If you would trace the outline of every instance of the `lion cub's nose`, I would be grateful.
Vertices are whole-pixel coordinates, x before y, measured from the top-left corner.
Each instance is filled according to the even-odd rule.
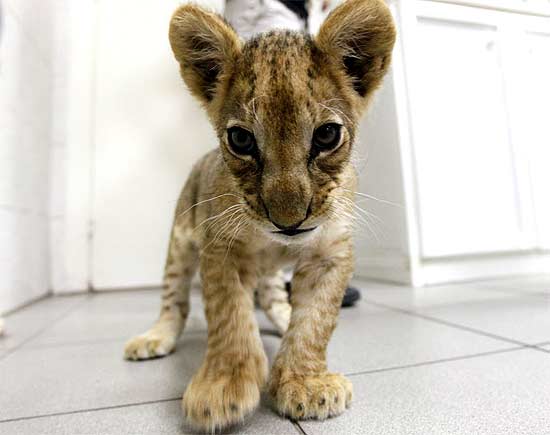
[[[311,201],[300,194],[289,194],[288,192],[285,194],[273,195],[266,201],[265,206],[268,218],[279,230],[294,230],[298,229],[311,213]]]
[[[264,179],[261,196],[264,203],[266,213],[271,222],[278,228],[282,230],[298,228],[308,217],[309,209],[312,198],[312,191],[307,179],[302,173],[295,170],[286,169],[283,174],[277,171],[273,171],[264,173]]]

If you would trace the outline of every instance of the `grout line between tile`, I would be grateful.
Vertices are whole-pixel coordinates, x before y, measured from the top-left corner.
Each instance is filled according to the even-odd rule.
[[[549,292],[541,291],[530,291],[522,290],[508,289],[510,290],[504,289],[480,287],[478,287],[482,290],[492,292],[497,292],[510,295],[513,294],[519,296],[531,296],[537,299],[543,298],[548,299],[550,296]]]
[[[171,402],[172,401],[181,400],[181,396],[177,398],[173,398],[142,402],[138,402],[119,405],[106,406],[102,407],[93,408],[70,411],[52,413],[29,416],[0,420],[0,424],[4,423],[28,420],[51,417],[62,416],[83,413],[90,412],[94,412],[113,409],[117,409],[130,407],[137,406],[154,404],[159,403]]]
[[[418,312],[380,303],[364,297],[364,301],[369,304],[388,309],[392,311],[399,312],[408,315],[421,318],[425,320],[470,332],[475,334],[484,336],[509,343],[521,346],[530,347],[533,345],[487,332],[459,324],[434,317]]]
[[[398,370],[426,366],[470,359],[493,355],[512,352],[529,349],[538,350],[533,346],[516,346],[516,347],[491,351],[479,353],[446,358],[439,359],[405,365],[381,368],[350,373],[344,374],[349,377],[356,376]]]
[[[88,345],[104,344],[119,342],[125,343],[131,336],[131,333],[130,335],[108,338],[101,338],[86,340],[81,340],[47,343],[40,343],[26,346],[24,351],[34,351],[42,349]],[[261,337],[272,336],[270,337],[281,338],[279,334],[275,330],[271,330],[262,328],[260,332]],[[207,328],[198,330],[199,329],[185,331],[186,336],[193,334],[207,334]]]
[[[51,292],[47,292],[47,293],[39,296],[30,300],[10,310],[0,313],[2,317],[6,318],[23,310],[27,308],[36,303],[41,302],[53,297],[53,295]]]
[[[299,433],[303,435],[308,435],[304,429],[301,426],[298,421],[296,421],[290,420],[293,425],[298,432]]]
[[[12,348],[8,349],[6,353],[0,356],[0,361],[1,361],[18,350],[26,344],[34,339],[38,337],[47,331],[60,321],[73,312],[79,308],[87,302],[87,298],[84,298],[81,302],[77,303],[73,306],[55,318],[46,326],[17,345]]]
[[[22,351],[37,351],[43,349],[47,349],[61,347],[82,346],[89,345],[104,344],[119,342],[124,342],[128,339],[128,335],[124,337],[104,338],[98,338],[98,339],[70,341],[47,343],[40,343],[26,346]]]

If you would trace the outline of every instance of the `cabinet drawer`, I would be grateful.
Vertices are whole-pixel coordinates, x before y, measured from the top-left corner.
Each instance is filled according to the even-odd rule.
[[[518,12],[522,13],[540,15],[550,16],[550,0],[426,0],[435,3],[447,3],[494,9]]]

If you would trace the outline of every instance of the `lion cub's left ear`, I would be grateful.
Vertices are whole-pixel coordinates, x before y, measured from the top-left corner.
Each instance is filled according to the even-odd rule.
[[[218,15],[194,5],[185,5],[178,8],[173,15],[170,23],[169,36],[171,46],[175,56],[180,65],[181,74],[185,82],[193,94],[202,102],[206,104],[213,100],[223,80],[223,76],[228,74],[239,54],[241,49],[241,43],[235,31]]]
[[[392,16],[387,6],[383,0],[348,0],[334,10],[328,17],[321,27],[316,38],[319,48],[340,62],[346,73],[350,78],[356,92],[362,97],[368,97],[380,84],[390,65],[392,52],[396,37],[396,32]]]

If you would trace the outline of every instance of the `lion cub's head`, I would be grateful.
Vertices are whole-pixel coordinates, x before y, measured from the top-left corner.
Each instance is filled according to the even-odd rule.
[[[285,31],[262,34],[246,42],[241,41],[232,28],[219,16],[192,5],[181,6],[172,17],[169,36],[183,78],[193,94],[203,103],[217,132],[225,163],[234,177],[254,219],[268,231],[277,231],[287,237],[315,228],[330,216],[331,205],[338,189],[351,175],[350,155],[358,119],[373,92],[379,85],[389,66],[395,35],[393,20],[383,0],[349,0],[331,13],[315,38],[304,34]]]

